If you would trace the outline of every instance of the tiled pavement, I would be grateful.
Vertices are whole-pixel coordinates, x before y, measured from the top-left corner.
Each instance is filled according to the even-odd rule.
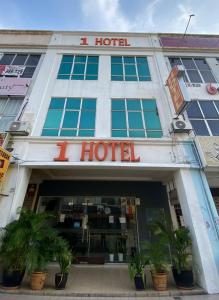
[[[219,295],[213,296],[203,295],[204,291],[197,287],[192,290],[188,291],[177,290],[171,277],[169,279],[169,290],[162,292],[156,292],[152,287],[151,277],[150,272],[147,272],[146,279],[147,284],[145,291],[136,292],[133,284],[130,280],[128,274],[127,265],[101,265],[97,266],[89,265],[90,266],[73,265],[69,277],[68,284],[65,290],[55,290],[54,285],[54,275],[57,271],[57,266],[54,265],[50,266],[47,280],[45,288],[41,291],[32,291],[29,287],[29,277],[25,278],[21,288],[18,290],[12,291],[0,290],[0,300],[59,300],[57,299],[65,300],[76,299],[74,300],[85,299],[93,300],[95,299],[100,300],[104,299],[123,300],[127,299],[129,300],[138,298],[139,299],[151,299],[155,300],[159,299],[174,300],[184,300],[191,299],[195,300],[200,299],[219,299]],[[192,298],[191,295],[197,296]]]

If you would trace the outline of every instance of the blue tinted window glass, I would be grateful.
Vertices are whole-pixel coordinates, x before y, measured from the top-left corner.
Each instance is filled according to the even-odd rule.
[[[136,57],[136,60],[138,65],[141,64],[147,65],[147,58],[145,57]]]
[[[137,81],[137,76],[125,76],[125,80],[128,81]]]
[[[62,127],[65,128],[77,128],[78,117],[79,113],[78,111],[66,111],[65,113]]]
[[[208,120],[208,124],[211,130],[212,134],[212,135],[217,136],[219,136],[219,120]]]
[[[74,74],[84,74],[85,66],[85,64],[81,64],[77,63],[78,64],[74,64],[73,73]]]
[[[112,56],[111,59],[111,63],[122,63],[122,57],[120,56]]]
[[[147,129],[161,129],[161,125],[160,122],[159,117],[156,112],[146,111],[144,112],[145,124]]]
[[[61,120],[62,114],[62,110],[49,110],[47,114],[46,120],[44,126],[44,128],[59,128]]]
[[[58,136],[58,130],[53,130],[49,129],[51,130],[47,129],[43,129],[42,134],[40,135],[45,136]]]
[[[82,104],[82,110],[95,110],[96,108],[96,100],[94,99],[84,98]]]
[[[141,110],[141,107],[140,100],[136,100],[132,99],[134,100],[127,100],[127,109],[130,110]]]
[[[141,130],[131,130],[133,131],[129,131],[129,136],[132,137],[145,137],[145,131]]]
[[[125,65],[125,75],[132,75],[136,76],[136,69],[135,65]]]
[[[60,65],[59,72],[57,73],[62,74],[70,74],[71,72],[72,64],[66,63],[64,63]]]
[[[139,76],[139,81],[151,81],[151,77],[141,76]]]
[[[112,75],[111,78],[111,80],[116,81],[123,81],[123,76],[118,76]]]
[[[127,137],[127,131],[125,130],[112,130],[112,137]]]
[[[97,56],[88,56],[88,63],[97,63],[97,65],[99,61],[99,57]]]
[[[214,101],[215,104],[218,110],[219,110],[219,101]]]
[[[196,135],[204,136],[208,136],[209,134],[208,130],[205,124],[204,120],[190,120],[191,123]]]
[[[97,74],[98,72],[98,65],[96,64],[87,64],[86,74]]]
[[[126,129],[126,119],[125,112],[119,112],[117,111],[115,112],[116,111],[112,112],[112,128],[115,129]]]
[[[94,130],[79,130],[79,132],[78,136],[94,136]]]
[[[58,74],[57,79],[69,79],[70,77],[70,75],[59,75]]]
[[[76,136],[77,132],[76,130],[61,130],[60,135],[61,136]]]
[[[95,128],[95,112],[93,111],[83,111],[82,109],[81,113],[80,122],[80,129],[91,129]]]
[[[125,100],[112,100],[112,110],[125,110]]]
[[[201,107],[204,114],[205,118],[219,118],[219,116],[213,103],[213,101],[199,101],[199,103]]]
[[[68,98],[67,101],[66,105],[66,109],[80,109],[80,107],[81,99],[79,98]]]
[[[153,111],[156,111],[156,101],[153,99],[144,99],[142,100],[143,110]]]
[[[137,65],[138,73],[139,76],[150,76],[149,71],[149,70],[146,65],[140,64],[142,65]]]
[[[50,104],[49,109],[62,109],[64,108],[64,104],[65,100],[64,98],[52,98]]]
[[[70,77],[72,78],[70,79],[75,80],[83,80],[84,79],[84,75],[74,75]]]
[[[98,76],[96,75],[86,75],[85,78],[87,80],[97,80]]]
[[[113,64],[111,67],[111,71],[112,75],[123,75],[123,68],[122,64]]]
[[[135,60],[134,57],[124,57],[124,63],[127,64],[125,63],[130,64],[135,64]]]
[[[161,138],[162,136],[162,131],[147,131],[147,137],[150,138]]]
[[[74,62],[84,62],[85,64],[86,60],[86,56],[82,56],[76,55],[75,58]]]
[[[197,101],[192,101],[189,105],[187,109],[187,113],[189,118],[203,118],[202,114],[198,105]]]
[[[71,55],[63,55],[62,59],[62,63],[72,63],[73,61],[73,57],[75,56]]]
[[[143,129],[142,115],[141,112],[128,112],[129,128],[134,129]]]

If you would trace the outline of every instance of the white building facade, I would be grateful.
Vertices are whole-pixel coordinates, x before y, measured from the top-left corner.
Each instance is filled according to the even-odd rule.
[[[211,48],[199,43],[199,49],[188,42],[186,46],[171,44],[170,36],[161,36],[150,34],[77,32],[13,32],[7,31],[1,33],[5,38],[0,50],[2,54],[0,66],[18,66],[25,72],[27,66],[33,72],[21,97],[18,91],[13,95],[2,92],[0,101],[16,101],[20,99],[19,108],[9,120],[29,123],[31,128],[29,136],[20,136],[6,125],[1,131],[10,131],[4,146],[12,150],[13,157],[10,167],[2,184],[0,204],[0,223],[2,227],[16,217],[17,208],[24,206],[39,211],[51,211],[57,213],[57,227],[79,254],[78,260],[89,263],[93,261],[108,262],[107,255],[108,244],[113,241],[115,247],[118,242],[123,243],[126,250],[126,260],[131,253],[140,247],[141,241],[150,240],[149,232],[147,227],[150,221],[160,216],[171,216],[174,226],[185,225],[189,227],[193,241],[196,282],[209,293],[219,293],[219,262],[218,217],[211,191],[211,182],[204,172],[201,149],[195,141],[194,134],[203,135],[218,135],[217,123],[218,116],[206,118],[204,109],[208,110],[207,104],[211,102],[216,112],[219,111],[219,93],[212,95],[205,88],[210,83],[217,87],[219,72],[217,61],[217,37],[213,38],[215,46]],[[187,92],[193,101],[184,117],[187,125],[194,127],[194,132],[175,133],[170,124],[176,116],[166,82],[173,65],[184,65],[186,72]],[[27,65],[28,58],[33,54],[38,55],[37,65]],[[4,87],[11,76],[4,67],[4,71],[1,76]],[[20,80],[21,75],[13,75],[13,80]],[[1,117],[8,116],[4,110]],[[205,37],[198,37],[205,42]],[[11,67],[14,71],[20,68]]]

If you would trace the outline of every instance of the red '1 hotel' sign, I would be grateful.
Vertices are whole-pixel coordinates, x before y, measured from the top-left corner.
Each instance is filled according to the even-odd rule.
[[[97,46],[109,46],[126,47],[131,46],[126,38],[110,38],[96,37],[94,41],[94,45]],[[88,37],[82,37],[80,40],[80,45],[85,46],[91,45],[89,43]]]
[[[83,141],[81,149],[80,161],[105,161],[109,156],[111,161],[132,162],[140,162],[140,157],[136,157],[135,152],[134,143],[127,141],[96,141],[98,142],[90,141]],[[52,160],[57,161],[63,162],[69,160],[66,153],[67,151],[68,143],[69,142],[66,141],[57,143],[57,146],[60,147],[58,156]]]

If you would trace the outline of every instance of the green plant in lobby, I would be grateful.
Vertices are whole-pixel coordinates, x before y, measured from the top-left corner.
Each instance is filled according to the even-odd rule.
[[[128,267],[129,273],[131,280],[133,280],[135,284],[136,290],[143,290],[145,287],[145,267],[147,263],[147,259],[145,255],[144,254],[140,252],[141,253],[136,253],[130,260]]]
[[[115,242],[113,238],[111,236],[109,240],[108,241],[108,245],[107,243],[109,254],[109,260],[110,262],[114,262],[115,245]]]
[[[123,262],[124,260],[124,256],[126,252],[126,245],[125,247],[126,240],[122,238],[120,238],[119,240],[118,238],[116,245],[118,257],[119,262]]]
[[[172,270],[173,274],[176,284],[179,288],[193,288],[193,282],[192,259],[192,252],[191,250],[192,246],[192,242],[189,229],[185,227],[181,227],[174,230],[170,224],[165,225],[160,222],[156,222],[155,225],[156,231],[156,235],[169,243],[171,254],[173,266]]]

